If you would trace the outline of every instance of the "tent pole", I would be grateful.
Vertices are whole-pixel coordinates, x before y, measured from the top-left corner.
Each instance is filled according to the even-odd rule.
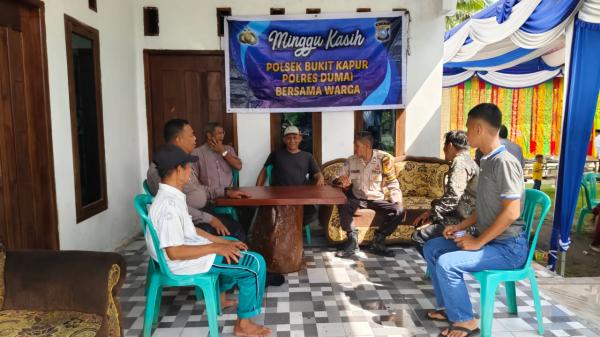
[[[565,277],[566,259],[566,251],[563,251],[561,254],[561,264],[560,273],[562,277]]]

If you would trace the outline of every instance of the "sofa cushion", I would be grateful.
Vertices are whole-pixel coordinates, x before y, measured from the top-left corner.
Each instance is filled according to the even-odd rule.
[[[409,196],[403,198],[403,205],[406,210],[429,210],[431,206],[432,198],[419,196]]]
[[[0,336],[7,337],[20,337],[25,336],[48,337],[58,336],[63,337],[77,336],[78,337],[91,337],[96,335],[101,326],[102,320],[101,316],[73,311],[53,311],[49,312],[20,310],[4,310],[0,312]]]
[[[444,192],[444,177],[450,167],[446,164],[442,164],[435,162],[423,162],[407,160],[405,161],[397,161],[395,165],[399,183],[404,198],[413,197],[426,197],[431,199],[440,198]]]

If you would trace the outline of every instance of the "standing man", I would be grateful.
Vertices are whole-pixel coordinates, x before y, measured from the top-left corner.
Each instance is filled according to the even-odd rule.
[[[198,156],[199,160],[193,164],[192,168],[197,176],[200,183],[215,192],[224,190],[227,187],[232,187],[232,170],[240,171],[242,168],[242,162],[237,156],[233,147],[223,144],[225,133],[223,126],[214,122],[209,122],[204,129],[204,134],[206,141],[203,145],[193,150],[192,155]]]
[[[525,167],[525,161],[522,148],[517,144],[513,142],[508,139],[508,131],[505,125],[501,125],[499,132],[500,144],[505,146],[506,150],[511,154],[518,160],[520,164],[522,169]],[[476,158],[475,160],[478,166],[483,155],[482,151],[478,148],[476,152]]]
[[[374,138],[370,132],[363,131],[357,134],[354,141],[354,155],[348,158],[343,167],[341,176],[334,180],[334,184],[343,188],[347,196],[347,202],[339,207],[341,227],[347,234],[347,241],[342,250],[335,256],[346,258],[354,256],[359,250],[358,241],[358,233],[353,224],[353,216],[357,210],[366,208],[373,209],[377,213],[383,213],[385,217],[383,224],[377,229],[369,251],[375,254],[391,257],[396,254],[385,246],[385,238],[394,232],[399,224],[403,221],[404,215],[402,204],[402,194],[395,174],[394,157],[386,152],[373,149]],[[390,191],[390,200],[385,200],[384,187]]]
[[[469,146],[466,133],[462,131],[448,131],[445,136],[445,143],[443,148],[445,160],[451,162],[444,190],[444,194],[441,198],[435,199],[431,202],[431,209],[425,212],[415,219],[412,225],[418,228],[412,235],[412,240],[420,254],[423,255],[423,247],[426,241],[442,236],[444,230],[447,226],[456,224],[471,215],[475,208],[476,192],[478,181],[479,168],[469,154]]]
[[[235,237],[241,241],[245,241],[246,236],[240,224],[236,221],[227,216],[219,215],[213,215],[203,210],[206,206],[207,200],[213,200],[218,197],[239,198],[250,197],[244,192],[235,190],[213,189],[199,183],[198,178],[192,170],[188,183],[183,187],[183,192],[186,196],[186,200],[192,220],[196,226],[213,235],[229,235]],[[173,144],[179,147],[186,153],[190,154],[194,150],[196,143],[196,139],[194,131],[188,121],[181,119],[172,119],[165,124],[164,131],[164,135],[165,143]],[[160,177],[155,163],[151,162],[147,174],[147,182],[152,194],[156,195],[160,181]]]
[[[498,270],[510,270],[522,267],[526,260],[528,252],[527,234],[523,231],[524,223],[520,216],[523,206],[525,192],[522,167],[519,162],[501,143],[498,135],[501,125],[501,112],[495,104],[483,103],[476,106],[469,112],[467,122],[467,135],[470,146],[481,149],[483,156],[481,160],[477,191],[476,209],[471,216],[456,225],[446,227],[443,236],[427,241],[424,247],[424,254],[431,277],[437,304],[437,310],[427,313],[430,319],[439,320],[447,319],[450,324],[441,334],[442,336],[457,337],[469,336],[478,330],[479,322],[475,318],[463,274],[491,269]],[[473,225],[477,227],[478,237],[465,232],[466,229]]]

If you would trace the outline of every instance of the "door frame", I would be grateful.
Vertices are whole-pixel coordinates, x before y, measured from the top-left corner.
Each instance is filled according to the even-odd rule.
[[[153,140],[154,136],[152,114],[151,91],[150,85],[151,81],[150,70],[150,56],[221,56],[225,57],[224,51],[220,50],[171,50],[149,49],[143,49],[144,69],[144,81],[146,108],[146,112],[148,139],[148,156],[151,157],[154,150],[154,145]],[[237,114],[233,112],[232,135],[233,146],[238,153],[237,122]],[[225,93],[225,81],[223,81],[223,93]],[[197,135],[201,130],[196,130]]]
[[[39,82],[41,87],[36,90],[38,95],[43,95],[42,99],[38,100],[42,106],[35,114],[39,119],[43,119],[43,134],[38,138],[43,138],[45,142],[44,151],[46,154],[48,161],[45,169],[48,187],[46,197],[48,201],[50,216],[45,219],[46,224],[44,228],[47,232],[42,233],[46,238],[46,249],[56,250],[60,249],[59,238],[55,174],[52,134],[52,119],[50,107],[49,84],[46,33],[45,10],[45,5],[43,1],[37,0],[23,0],[16,3],[16,5],[31,12],[35,12],[35,15],[21,15],[21,20],[32,20],[27,23],[35,26],[36,36],[24,37],[29,40],[29,45],[35,44],[40,50],[39,59],[36,54],[34,58],[41,62],[36,65],[42,70],[26,76],[25,83],[29,90],[33,90],[26,81]],[[28,58],[24,52],[23,56],[26,63]],[[28,98],[33,99],[29,94]]]

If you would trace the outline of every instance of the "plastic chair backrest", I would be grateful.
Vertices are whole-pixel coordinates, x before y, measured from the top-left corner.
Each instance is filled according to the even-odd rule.
[[[551,206],[551,200],[544,192],[532,189],[526,189],[525,202],[522,217],[525,223],[525,230],[527,234],[528,243],[531,235],[531,229],[534,223],[537,208],[540,209],[540,215],[537,222],[537,225],[533,239],[531,242],[530,248],[527,260],[524,266],[526,267],[530,265],[532,261],[538,238],[543,222]]]
[[[137,212],[141,219],[141,224],[143,233],[145,238],[146,231],[149,230],[152,240],[153,245],[158,259],[158,263],[161,273],[171,278],[174,276],[170,271],[167,265],[167,263],[162,250],[160,248],[159,240],[156,232],[148,215],[148,207],[153,201],[155,197],[143,194],[139,194],[134,199],[134,204]]]
[[[597,174],[592,172],[584,174],[582,181],[582,185],[583,184],[586,196],[586,202],[587,202],[590,209],[593,207],[592,201],[596,199],[596,180]]]
[[[152,194],[149,187],[147,180],[144,180],[142,186],[143,184],[143,188],[146,194],[152,196]]]
[[[232,169],[232,186],[235,187],[239,187],[239,171],[234,169]]]
[[[266,180],[270,187],[272,184],[272,173],[273,165],[268,165],[266,168]]]

